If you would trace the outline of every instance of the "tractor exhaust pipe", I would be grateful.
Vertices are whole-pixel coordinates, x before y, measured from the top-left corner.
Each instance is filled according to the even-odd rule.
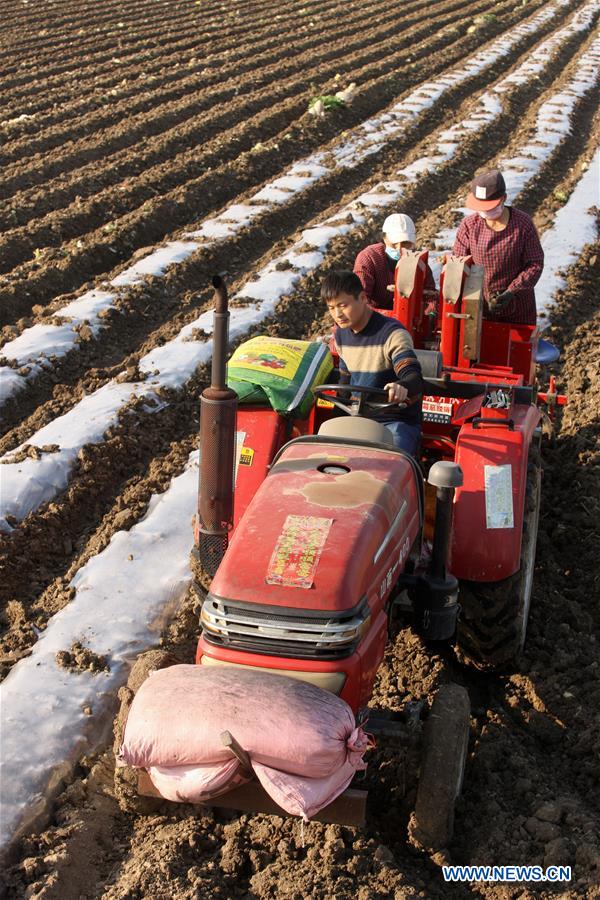
[[[458,602],[458,581],[447,569],[451,533],[452,511],[455,489],[463,484],[463,474],[459,464],[447,461],[439,461],[432,466],[427,481],[436,487],[437,491],[435,525],[432,555],[426,575],[420,577],[416,592],[415,605],[416,626],[424,638],[430,640],[447,640],[454,635],[460,610]]]
[[[214,289],[214,306],[213,349],[211,375],[211,385],[202,392],[200,408],[200,470],[198,500],[197,539],[198,558],[204,583],[214,576],[227,548],[229,532],[233,525],[236,435],[237,394],[227,386],[227,364],[229,320],[227,287],[221,276],[214,276],[212,282]]]

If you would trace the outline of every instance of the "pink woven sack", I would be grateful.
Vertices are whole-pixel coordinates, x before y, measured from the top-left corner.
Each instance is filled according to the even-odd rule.
[[[133,701],[126,725],[121,757],[126,764],[139,767],[215,764],[231,760],[231,752],[221,744],[220,734],[227,729],[254,761],[294,774],[325,778],[344,764],[348,752],[346,742],[355,730],[354,716],[348,704],[335,695],[309,683],[256,670],[233,667],[207,667],[191,665],[178,665],[153,672],[140,688]]]
[[[347,787],[356,771],[366,768],[362,758],[370,742],[362,730],[356,727],[352,709],[340,698],[309,683],[252,669],[179,665],[154,672],[142,685],[133,701],[118,762],[131,766],[147,768],[152,781],[165,798],[185,802],[204,802],[248,780],[248,776],[221,741],[222,731],[229,731],[250,757],[253,770],[267,792],[286,812],[308,818],[333,800]]]

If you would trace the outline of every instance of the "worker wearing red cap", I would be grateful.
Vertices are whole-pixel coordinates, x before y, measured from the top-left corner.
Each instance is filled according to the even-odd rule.
[[[414,223],[407,214],[395,213],[386,218],[383,224],[383,242],[369,245],[357,254],[353,271],[358,275],[370,305],[380,309],[392,309],[393,305],[395,269],[403,248],[414,250],[416,242],[416,231]],[[428,266],[424,289],[432,297],[437,296],[433,275]]]
[[[494,170],[478,176],[472,182],[466,205],[476,212],[463,220],[458,230],[452,253],[457,256],[471,255],[475,263],[484,267],[485,318],[519,324],[536,324],[536,306],[534,288],[543,270],[544,254],[533,221],[526,213],[506,205],[507,194],[503,176],[498,170]]]

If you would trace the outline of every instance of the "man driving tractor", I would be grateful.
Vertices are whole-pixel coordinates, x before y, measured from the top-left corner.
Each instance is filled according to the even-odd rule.
[[[382,411],[376,418],[391,431],[395,445],[413,455],[417,452],[421,434],[421,409],[422,377],[421,368],[413,348],[413,342],[409,333],[398,320],[383,315],[372,308],[358,276],[353,272],[341,270],[328,273],[321,283],[321,297],[325,301],[335,324],[334,335],[335,349],[340,359],[340,372],[349,374],[353,385],[387,390],[389,404],[403,404],[396,409]]]

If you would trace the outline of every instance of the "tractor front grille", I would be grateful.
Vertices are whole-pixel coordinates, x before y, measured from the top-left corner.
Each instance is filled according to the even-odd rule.
[[[285,657],[335,659],[350,655],[369,626],[369,608],[365,601],[357,611],[344,614],[312,617],[270,607],[257,608],[216,598],[209,594],[202,605],[201,625],[205,639],[210,643],[233,649]]]

